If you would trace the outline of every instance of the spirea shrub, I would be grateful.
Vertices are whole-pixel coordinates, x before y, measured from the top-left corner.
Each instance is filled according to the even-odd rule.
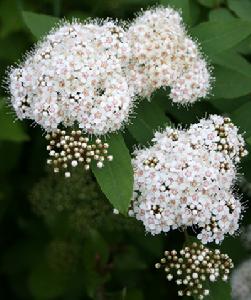
[[[160,89],[165,90],[172,102],[179,105],[191,104],[210,95],[213,81],[212,71],[197,41],[191,38],[178,11],[167,7],[158,7],[141,13],[129,23],[110,20],[89,20],[83,23],[76,20],[62,22],[48,33],[25,57],[23,61],[9,71],[8,84],[11,105],[19,119],[29,119],[43,128],[48,143],[47,148],[49,154],[48,165],[52,166],[54,173],[64,172],[64,177],[50,175],[35,186],[31,196],[32,207],[42,216],[51,230],[63,220],[65,227],[82,235],[95,228],[102,232],[104,228],[121,229],[131,226],[136,219],[142,222],[146,231],[153,235],[164,233],[177,229],[184,231],[192,229],[198,240],[180,251],[165,251],[165,257],[155,267],[164,267],[168,280],[176,279],[179,296],[195,296],[202,299],[210,293],[206,286],[208,281],[227,280],[233,264],[228,255],[201,245],[211,243],[220,244],[227,235],[233,235],[238,231],[243,212],[241,197],[234,191],[240,161],[247,153],[244,140],[238,129],[227,116],[212,115],[184,129],[183,125],[174,126],[165,124],[165,129],[156,131],[150,145],[144,147],[136,146],[136,150],[132,152],[133,144],[143,142],[140,138],[144,131],[153,132],[144,117],[144,109],[137,115],[136,105],[142,105],[142,97],[153,101],[153,94]],[[72,249],[66,243],[53,243],[50,250],[60,247],[70,258]],[[85,174],[83,170],[92,170],[93,174]],[[105,197],[113,204],[115,210],[107,203]],[[161,119],[168,120],[165,110]],[[122,217],[128,214],[135,219]],[[153,108],[156,103],[149,103]],[[153,109],[149,119],[154,115]]]

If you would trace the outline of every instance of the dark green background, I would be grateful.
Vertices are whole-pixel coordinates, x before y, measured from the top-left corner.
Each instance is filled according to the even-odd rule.
[[[180,248],[184,241],[183,234],[177,231],[164,236],[154,237],[146,235],[140,225],[124,217],[111,215],[112,209],[98,188],[92,176],[79,171],[67,182],[62,178],[53,176],[45,169],[46,153],[45,142],[40,128],[31,126],[31,121],[13,123],[15,116],[6,105],[6,93],[3,87],[0,94],[0,268],[0,299],[95,299],[99,300],[112,299],[145,300],[160,299],[171,300],[176,299],[176,289],[174,284],[168,283],[161,272],[154,269],[154,265],[162,255],[164,249]],[[213,46],[220,51],[215,54],[215,49],[204,47],[211,63],[215,66],[213,73],[216,79],[213,94],[210,98],[187,108],[179,108],[171,103],[166,92],[160,91],[155,94],[152,104],[144,101],[138,107],[138,120],[123,133],[126,142],[129,148],[139,140],[143,145],[152,137],[152,131],[145,130],[140,121],[142,119],[154,129],[164,125],[167,119],[176,124],[180,123],[184,125],[196,121],[207,113],[217,113],[230,116],[246,135],[248,147],[251,140],[251,0],[162,0],[162,4],[182,8],[184,17],[192,34],[202,40],[206,36],[220,36]],[[0,77],[3,82],[7,67],[17,62],[36,40],[23,20],[22,11],[26,11],[68,18],[77,17],[83,20],[89,17],[110,17],[122,19],[131,19],[138,10],[160,3],[155,1],[145,0],[132,0],[86,1],[82,0],[60,1],[28,1],[0,0]],[[247,208],[242,224],[250,223],[249,199],[251,195],[251,161],[249,156],[242,162],[242,171],[246,177],[239,176],[237,187]],[[237,264],[250,255],[242,246],[240,238],[226,238],[220,248],[227,252]],[[211,300],[231,299],[228,286],[223,284],[212,289]],[[227,32],[228,24],[235,20],[239,22],[232,36],[237,40],[229,46],[229,39],[220,35],[222,31]],[[191,29],[202,22],[209,22],[206,30]]]

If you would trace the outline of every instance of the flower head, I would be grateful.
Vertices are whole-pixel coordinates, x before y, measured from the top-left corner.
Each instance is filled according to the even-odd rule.
[[[17,114],[20,119],[29,118],[39,124],[47,131],[53,131],[61,124],[65,126],[72,126],[75,122],[84,132],[99,135],[118,130],[128,118],[132,103],[132,98],[129,92],[127,81],[123,71],[122,62],[126,61],[130,52],[128,43],[124,40],[124,30],[113,22],[108,21],[100,25],[93,23],[81,24],[76,22],[66,23],[46,36],[20,66],[10,71],[10,84],[11,102]]]
[[[132,53],[127,68],[129,85],[138,96],[149,97],[157,89],[161,87],[170,87],[171,91],[170,96],[173,101],[181,104],[194,102],[198,99],[206,96],[210,90],[211,80],[210,71],[205,60],[200,52],[196,43],[188,35],[183,24],[180,14],[176,11],[170,8],[159,7],[155,9],[145,11],[133,22],[126,33]]]
[[[147,231],[154,235],[163,232],[167,232],[172,229],[181,228],[191,226],[198,230],[198,237],[204,243],[215,241],[217,243],[223,240],[225,234],[233,234],[238,229],[241,216],[242,209],[240,201],[234,195],[232,188],[236,174],[235,166],[232,160],[222,152],[204,147],[204,144],[194,143],[190,130],[176,130],[169,127],[162,133],[157,132],[153,140],[155,143],[152,147],[135,151],[135,157],[132,162],[134,169],[134,191],[132,204],[129,213],[133,216],[142,221]],[[203,131],[196,133],[203,134]]]

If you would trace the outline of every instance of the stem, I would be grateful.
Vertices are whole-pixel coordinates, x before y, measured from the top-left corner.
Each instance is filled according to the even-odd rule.
[[[184,230],[185,241],[187,242],[189,240],[189,236],[187,232],[187,229]]]

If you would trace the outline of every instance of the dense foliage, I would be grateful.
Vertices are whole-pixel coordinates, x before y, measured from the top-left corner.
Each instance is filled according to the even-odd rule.
[[[0,75],[3,82],[7,67],[18,61],[27,50],[62,17],[70,20],[73,16],[85,21],[89,17],[111,17],[125,20],[132,19],[135,13],[156,4],[168,5],[182,10],[183,17],[190,35],[198,40],[209,61],[213,66],[214,85],[210,97],[187,107],[173,104],[169,98],[167,91],[159,90],[153,94],[151,103],[146,100],[141,101],[136,109],[134,121],[117,135],[112,133],[108,138],[112,153],[117,159],[109,163],[102,169],[92,167],[92,174],[77,168],[69,179],[54,174],[46,168],[46,144],[41,127],[32,128],[30,121],[12,123],[16,116],[6,104],[7,93],[2,88],[0,96],[0,150],[2,158],[0,168],[0,227],[1,231],[0,248],[0,299],[95,299],[99,300],[112,299],[137,300],[146,299],[177,299],[177,287],[166,280],[164,274],[154,269],[164,250],[179,249],[196,235],[191,231],[188,237],[178,230],[154,237],[145,233],[143,226],[135,220],[125,216],[131,198],[133,178],[129,153],[133,151],[135,145],[148,145],[155,131],[169,124],[186,126],[196,122],[207,114],[214,113],[229,117],[245,134],[248,151],[251,144],[251,0],[245,0],[142,0],[76,1],[45,0],[40,2],[26,1],[3,0],[0,4],[0,39],[1,43],[0,56]],[[244,227],[250,223],[249,199],[251,195],[251,163],[249,154],[241,163],[243,175],[239,176],[235,189],[244,195],[242,201],[247,207],[242,223]],[[239,237],[226,237],[219,248],[231,257],[236,266],[250,256]],[[231,299],[230,283],[219,283],[210,285],[212,299]],[[113,208],[110,203],[123,214],[113,214]]]

